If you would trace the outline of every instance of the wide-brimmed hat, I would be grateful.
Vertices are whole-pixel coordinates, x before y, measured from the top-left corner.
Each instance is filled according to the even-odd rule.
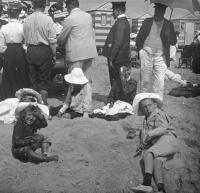
[[[16,10],[21,11],[23,7],[21,3],[18,1],[12,1],[8,2],[8,8],[6,9],[11,10]]]
[[[133,105],[132,103],[133,108],[133,112],[138,115],[140,116],[144,115],[143,114],[139,108],[139,106],[140,102],[144,99],[154,99],[154,100],[157,104],[159,109],[160,108],[161,108],[163,103],[163,99],[162,98],[159,94],[153,93],[140,93],[136,95],[133,101]]]
[[[44,104],[44,103],[40,94],[36,91],[30,88],[25,88],[21,89],[18,89],[20,90],[16,91],[15,95],[20,101],[24,95],[28,95],[29,94],[35,97],[36,98],[38,103],[43,104]]]
[[[45,105],[40,104],[36,103],[28,102],[20,102],[15,110],[15,115],[16,119],[18,119],[20,114],[20,112],[22,112],[26,107],[31,106],[36,106],[40,109],[42,113],[45,117],[47,119],[49,116],[49,110],[47,106]]]
[[[73,68],[71,72],[71,73],[68,74],[64,76],[65,81],[71,84],[80,84],[80,85],[88,83],[88,80],[84,74],[81,68]]]

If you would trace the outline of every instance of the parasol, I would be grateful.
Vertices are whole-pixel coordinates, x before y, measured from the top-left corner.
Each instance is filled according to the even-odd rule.
[[[166,5],[171,8],[173,9],[174,8],[180,8],[188,10],[191,12],[196,13],[194,12],[199,12],[200,10],[200,0],[150,0],[151,3],[160,3]]]

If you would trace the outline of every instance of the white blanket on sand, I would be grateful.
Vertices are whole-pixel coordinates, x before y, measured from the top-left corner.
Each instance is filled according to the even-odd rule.
[[[105,105],[107,106],[102,107],[102,109],[96,109],[92,112],[95,114],[113,115],[115,115],[119,113],[124,113],[135,114],[133,113],[133,109],[132,105],[129,104],[129,103],[118,100],[117,100],[111,108],[110,107],[109,108],[110,104]]]
[[[16,109],[20,103],[18,98],[9,98],[5,100],[0,102],[0,121],[1,121],[5,124],[10,124],[14,122],[16,120],[15,115],[15,111]],[[41,104],[35,103],[30,103],[36,105],[39,107],[46,118],[49,116],[49,110],[47,106]]]

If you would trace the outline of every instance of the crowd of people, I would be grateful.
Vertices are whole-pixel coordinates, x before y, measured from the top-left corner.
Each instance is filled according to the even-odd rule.
[[[88,118],[92,112],[92,74],[91,67],[97,54],[93,24],[91,15],[79,9],[79,0],[66,0],[65,4],[69,15],[65,20],[60,34],[57,36],[55,25],[51,17],[47,16],[44,12],[46,0],[32,0],[34,12],[26,18],[23,24],[19,22],[18,18],[22,8],[20,2],[9,2],[8,13],[10,18],[9,22],[1,27],[0,34],[0,51],[3,55],[2,65],[3,69],[3,74],[1,88],[1,98],[4,99],[17,97],[14,115],[16,118],[13,134],[13,143],[12,150],[13,156],[23,162],[29,161],[35,163],[54,161],[58,160],[58,155],[50,156],[48,153],[48,149],[51,144],[50,140],[43,136],[37,134],[37,130],[47,126],[44,110],[40,105],[48,106],[48,91],[51,86],[51,73],[56,61],[56,48],[58,44],[65,47],[65,60],[67,63],[68,72],[63,78],[68,84],[67,94],[62,106],[58,109],[56,113],[58,117],[64,116],[69,118],[80,117]],[[177,42],[176,36],[172,22],[164,18],[164,16],[167,6],[159,3],[155,3],[155,12],[153,17],[145,20],[136,38],[136,44],[138,51],[141,65],[140,70],[141,79],[140,84],[139,94],[137,94],[137,83],[130,75],[130,26],[125,14],[126,8],[126,2],[112,2],[115,21],[108,35],[102,53],[107,58],[111,89],[109,93],[107,103],[111,108],[118,99],[133,104],[133,109],[136,115],[144,115],[144,127],[141,131],[140,136],[140,144],[137,149],[137,153],[142,153],[144,164],[144,179],[143,184],[136,187],[131,187],[131,190],[137,192],[152,192],[151,182],[153,176],[160,193],[166,193],[162,173],[162,167],[163,163],[168,157],[173,155],[178,151],[177,144],[177,136],[175,130],[170,125],[169,119],[162,109],[164,85],[165,76],[174,77],[167,68],[170,64],[170,46],[175,46]],[[15,94],[18,89],[29,88],[33,90],[23,90],[20,95]],[[42,155],[34,152],[40,147]],[[41,96],[41,102],[38,101],[38,95]],[[185,86],[186,81],[181,82]]]

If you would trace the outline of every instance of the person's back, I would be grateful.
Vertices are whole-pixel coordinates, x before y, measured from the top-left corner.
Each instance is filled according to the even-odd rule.
[[[54,26],[53,20],[42,12],[37,11],[28,16],[24,23],[24,34],[26,43],[29,44],[38,45],[36,44],[42,43],[48,45],[49,39],[51,36],[51,31]]]
[[[74,52],[80,53],[80,55],[85,55],[86,58],[87,56],[88,50],[89,50],[94,53],[94,57],[96,55],[95,40],[94,32],[91,15],[79,9],[72,11],[71,14],[68,19],[69,19],[72,26],[71,32],[68,39],[68,45],[71,45],[73,42]],[[90,56],[87,57],[92,57]]]

